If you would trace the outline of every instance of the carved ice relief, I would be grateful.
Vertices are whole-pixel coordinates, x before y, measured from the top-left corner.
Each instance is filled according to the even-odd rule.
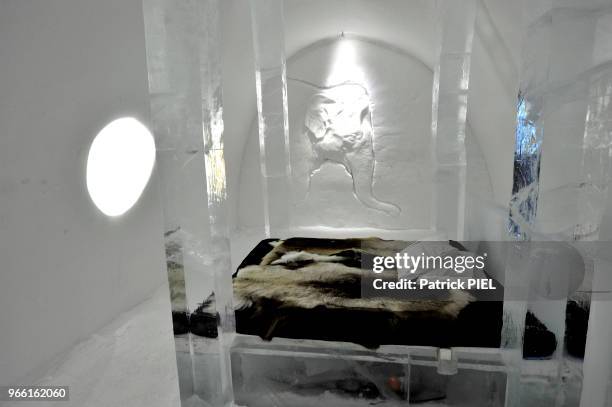
[[[323,88],[311,98],[305,117],[305,132],[312,145],[314,154],[311,160],[308,184],[309,191],[312,177],[325,162],[333,162],[343,166],[352,179],[354,195],[363,205],[383,212],[392,216],[397,216],[400,212],[399,207],[391,203],[384,202],[376,198],[373,194],[372,188],[375,164],[373,141],[372,113],[370,106],[370,97],[367,90],[363,85],[353,82],[346,82],[339,85]]]

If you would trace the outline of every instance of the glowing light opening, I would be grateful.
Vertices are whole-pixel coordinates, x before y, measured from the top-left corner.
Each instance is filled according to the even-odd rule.
[[[92,143],[88,154],[86,176],[87,189],[93,202],[105,215],[113,217],[122,215],[135,205],[142,194],[150,178],[155,160],[155,146],[154,139],[151,133],[144,125],[134,118],[124,117],[113,121],[104,127],[97,135]]]
[[[365,86],[365,75],[358,62],[357,50],[354,41],[343,37],[338,42],[334,54],[334,59],[327,81],[328,86],[334,86],[342,83],[351,82],[360,84]]]

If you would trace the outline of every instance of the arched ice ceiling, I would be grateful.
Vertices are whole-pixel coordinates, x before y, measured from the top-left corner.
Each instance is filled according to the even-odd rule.
[[[483,152],[491,175],[495,200],[501,205],[508,202],[511,185],[514,117],[512,113],[516,96],[516,84],[520,14],[515,3],[502,0],[481,0],[474,43],[469,118],[471,129]],[[285,0],[285,33],[286,53],[288,57],[311,44],[325,38],[336,36],[342,31],[381,41],[402,49],[431,68],[434,64],[436,48],[436,0],[387,0],[383,1],[361,0]],[[222,53],[224,92],[224,112],[226,157],[228,169],[230,196],[237,196],[244,150],[256,112],[251,25],[249,5],[246,0],[223,0],[222,13],[223,40]],[[237,210],[235,201],[233,211]]]

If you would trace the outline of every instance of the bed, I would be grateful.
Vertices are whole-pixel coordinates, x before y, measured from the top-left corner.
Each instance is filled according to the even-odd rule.
[[[500,348],[503,315],[503,288],[490,295],[481,290],[448,290],[435,299],[413,299],[363,298],[362,293],[364,279],[372,278],[370,264],[372,256],[388,256],[406,249],[415,242],[374,238],[338,239],[304,238],[297,237],[286,239],[265,239],[255,246],[242,262],[233,276],[234,301],[237,333],[256,336],[266,340],[277,338],[306,339],[354,343],[370,348],[386,345],[426,346],[443,348],[462,347]],[[175,327],[205,337],[217,337],[217,321],[213,295],[208,298],[190,315],[175,315]],[[553,354],[557,346],[555,336],[531,313],[527,313],[524,356],[528,358],[547,358]],[[444,242],[450,251],[466,251],[465,247],[457,242]]]

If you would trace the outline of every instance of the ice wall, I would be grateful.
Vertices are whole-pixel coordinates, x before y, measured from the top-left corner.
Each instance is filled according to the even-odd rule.
[[[429,229],[432,188],[431,140],[429,122],[432,79],[430,70],[419,61],[394,47],[362,38],[345,36],[316,43],[299,52],[288,62],[288,97],[292,168],[292,183],[295,192],[293,206],[296,226],[320,225],[340,228],[369,227],[384,229]]]

